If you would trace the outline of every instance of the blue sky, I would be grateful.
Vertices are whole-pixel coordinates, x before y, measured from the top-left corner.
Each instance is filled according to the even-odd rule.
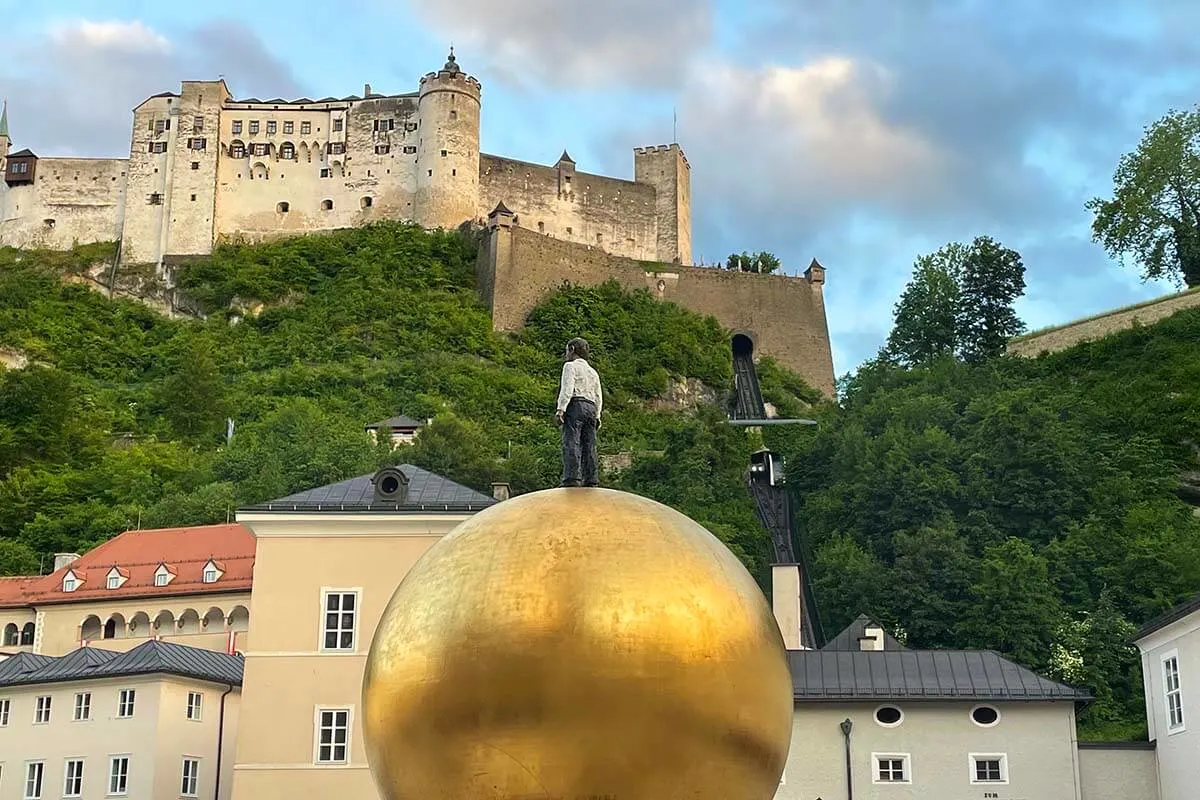
[[[1023,253],[1028,289],[1017,310],[1032,329],[1174,291],[1170,283],[1142,283],[1136,268],[1113,262],[1090,239],[1087,199],[1108,193],[1117,159],[1135,146],[1145,126],[1169,110],[1200,103],[1200,41],[1190,34],[1200,22],[1200,5],[1182,0],[1096,0],[1090,4],[967,0],[610,0],[604,5],[567,0],[438,0],[344,0],[331,7],[263,0],[256,4],[216,0],[197,5],[127,0],[44,0],[34,4],[0,0],[11,42],[0,73],[0,92],[9,99],[13,143],[45,155],[127,155],[131,108],[151,93],[177,89],[180,80],[224,76],[237,96],[358,95],[366,82],[385,93],[414,90],[420,74],[440,66],[452,41],[461,65],[484,83],[483,148],[489,152],[550,164],[565,147],[583,170],[632,177],[632,147],[671,141],[673,112],[693,173],[694,253],[712,263],[733,251],[767,249],[781,256],[789,272],[801,272],[814,256],[827,267],[826,301],[837,373],[845,373],[876,352],[890,328],[892,307],[910,275],[913,259],[944,244],[988,234]]]

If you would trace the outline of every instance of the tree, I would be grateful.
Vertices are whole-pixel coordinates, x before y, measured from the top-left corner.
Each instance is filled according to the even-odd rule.
[[[1023,294],[1025,287],[1024,274],[1025,270],[1020,254],[1015,250],[1004,247],[987,236],[980,236],[973,241],[962,263],[959,278],[961,296],[958,320],[960,357],[967,362],[979,362],[1003,353],[1007,342],[1025,329],[1013,308],[1013,303]]]
[[[908,366],[926,364],[940,357],[954,355],[959,343],[958,319],[961,296],[958,281],[958,273],[965,256],[966,247],[953,242],[932,254],[920,256],[915,264],[913,278],[906,287],[895,307],[893,329],[885,346],[885,353]]]
[[[765,274],[771,273],[780,268],[781,264],[779,258],[769,252],[761,251],[753,254],[745,252],[738,254],[731,254],[727,259],[726,270]]]
[[[1181,278],[1188,287],[1200,286],[1200,107],[1190,111],[1172,111],[1145,129],[1145,134],[1135,150],[1122,156],[1113,177],[1114,191],[1112,199],[1093,198],[1085,207],[1094,212],[1093,237],[1114,259],[1132,255],[1141,262],[1143,279]]]
[[[938,358],[952,355],[971,363],[983,361],[1002,353],[1008,340],[1022,331],[1024,326],[1013,309],[1013,302],[1025,292],[1024,268],[1020,254],[987,236],[977,236],[969,246],[951,242],[932,254],[919,257],[914,266],[914,274],[895,307],[893,329],[883,350],[883,356],[908,366],[927,365]]]

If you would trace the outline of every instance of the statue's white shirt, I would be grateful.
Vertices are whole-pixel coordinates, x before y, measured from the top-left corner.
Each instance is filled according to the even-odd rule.
[[[560,391],[557,403],[557,412],[564,412],[572,397],[579,397],[593,402],[596,406],[598,419],[602,409],[602,389],[599,375],[586,360],[579,358],[564,363],[561,378]]]

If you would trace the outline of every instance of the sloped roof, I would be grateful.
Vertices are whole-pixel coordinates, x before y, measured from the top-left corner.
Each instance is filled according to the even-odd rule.
[[[788,653],[795,701],[875,700],[942,700],[1079,701],[1092,699],[1086,692],[1045,678],[990,651],[941,650],[855,651],[825,649],[818,651],[792,651]]]
[[[34,656],[23,653],[0,663],[0,686],[16,686],[90,679],[100,677],[119,677],[139,675],[163,674],[241,686],[243,675],[243,659],[238,656],[155,640],[150,640],[122,654],[90,647],[80,648],[63,657]]]
[[[824,645],[820,650],[857,651],[861,649],[860,640],[865,634],[865,628],[872,623],[883,630],[882,626],[866,614],[862,614],[844,630]],[[884,650],[907,650],[904,646],[884,629],[883,633],[884,643]]]
[[[70,564],[48,575],[0,580],[0,608],[40,604],[155,596],[172,596],[250,590],[255,552],[255,538],[248,528],[239,524],[127,531],[100,545]],[[203,583],[203,569],[211,558],[221,562],[223,574],[215,583]],[[155,586],[154,574],[164,562],[176,577],[167,586]],[[115,565],[128,578],[118,589],[107,589],[107,575]],[[62,580],[69,570],[82,581],[72,593],[62,591]]]
[[[1200,611],[1200,593],[1178,605],[1156,618],[1149,621],[1136,631],[1133,637],[1133,641],[1138,641],[1179,620],[1195,612]]]
[[[36,154],[28,148],[25,148],[14,153],[9,154],[7,157],[11,159],[12,158],[32,157],[36,158]]]
[[[419,428],[424,426],[424,423],[404,415],[399,415],[365,426],[366,429],[395,428]]]
[[[396,466],[409,480],[405,503],[377,502],[374,497],[373,473],[308,490],[268,502],[247,507],[242,511],[303,511],[314,512],[374,511],[447,512],[478,511],[496,503],[496,499],[417,467],[405,464]]]

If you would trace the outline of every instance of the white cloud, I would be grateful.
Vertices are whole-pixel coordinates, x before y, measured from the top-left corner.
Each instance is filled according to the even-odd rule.
[[[252,31],[238,22],[218,21],[166,35],[140,21],[123,21],[78,19],[47,24],[41,35],[18,43],[0,67],[0,85],[4,86],[9,105],[10,129],[16,148],[29,147],[42,156],[128,156],[133,108],[148,97],[163,91],[177,91],[182,80],[213,79],[224,73],[234,93],[299,96],[304,93],[287,66],[272,55]]]
[[[612,86],[668,87],[676,85],[686,72],[688,55],[709,45],[714,30],[712,0],[513,0],[499,5],[492,0],[444,0],[434,3],[409,1],[412,11],[455,44],[461,52],[481,53],[483,65],[490,74],[514,85],[543,84],[556,87],[593,88]]]

